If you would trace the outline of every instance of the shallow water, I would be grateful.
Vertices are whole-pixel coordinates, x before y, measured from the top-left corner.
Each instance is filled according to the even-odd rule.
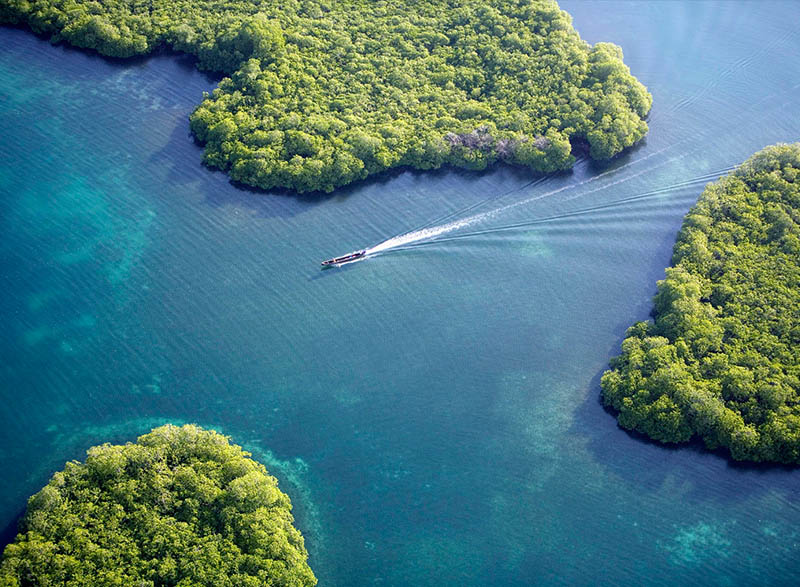
[[[631,583],[784,584],[800,581],[798,471],[738,466],[694,447],[667,449],[625,434],[598,404],[598,379],[631,322],[646,317],[681,220],[706,184],[769,143],[800,140],[797,5],[793,3],[676,3],[562,2],[584,39],[620,43],[633,72],[655,96],[647,142],[606,166],[580,161],[572,173],[536,180],[523,171],[502,167],[480,174],[451,171],[392,174],[319,199],[245,192],[200,165],[202,153],[189,136],[187,116],[215,81],[194,70],[190,60],[166,56],[126,64],[54,46],[21,31],[0,28],[0,279],[2,283],[0,458],[6,481],[0,488],[0,527],[9,524],[52,473],[96,443],[130,440],[163,422],[193,422],[224,431],[262,460],[289,494],[322,585]],[[470,219],[469,224],[386,251],[338,270],[320,272],[318,261],[425,227]]]

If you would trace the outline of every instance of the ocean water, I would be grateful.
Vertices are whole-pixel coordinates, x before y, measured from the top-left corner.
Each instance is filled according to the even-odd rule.
[[[392,173],[319,198],[257,193],[233,187],[224,175],[201,167],[202,152],[189,135],[187,115],[217,81],[195,70],[191,60],[170,55],[122,63],[47,43],[24,31],[0,28],[0,448],[0,525],[8,542],[27,498],[69,459],[79,459],[92,444],[128,441],[164,422],[192,422],[226,432],[268,466],[292,501],[321,585],[790,584],[800,582],[800,470],[736,465],[695,445],[669,449],[627,434],[599,404],[599,378],[630,324],[647,316],[682,218],[706,185],[767,144],[800,140],[800,37],[796,2],[676,2],[562,2],[584,39],[619,43],[629,66],[655,96],[646,142],[606,165],[580,160],[572,172],[540,179],[507,166],[476,174],[452,170]],[[378,245],[377,254],[338,270],[319,271],[323,258]]]

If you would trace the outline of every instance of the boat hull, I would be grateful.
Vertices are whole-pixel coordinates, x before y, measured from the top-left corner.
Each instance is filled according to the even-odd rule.
[[[346,255],[326,260],[321,263],[323,269],[340,266],[357,260],[366,256],[366,250],[359,250]]]

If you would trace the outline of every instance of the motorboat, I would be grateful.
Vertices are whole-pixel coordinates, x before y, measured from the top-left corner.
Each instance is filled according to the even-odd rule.
[[[363,250],[355,251],[346,255],[326,260],[321,263],[323,268],[327,268],[335,266],[340,266],[347,263],[363,258],[366,254],[366,249]]]

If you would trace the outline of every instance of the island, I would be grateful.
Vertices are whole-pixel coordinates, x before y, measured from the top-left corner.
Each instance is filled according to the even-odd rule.
[[[237,0],[153,0],[146,2],[110,1],[9,0],[0,4],[0,22],[27,26],[40,35],[121,59],[166,48],[196,56],[198,67],[226,75],[191,115],[191,131],[204,147],[204,163],[227,172],[234,181],[263,189],[286,188],[298,192],[327,191],[391,168],[435,169],[445,165],[480,170],[500,160],[541,173],[568,169],[574,164],[573,146],[587,147],[591,158],[608,159],[645,137],[652,97],[630,73],[619,47],[608,43],[586,44],[572,27],[570,16],[549,0],[467,0],[449,6],[430,0],[413,2],[296,0],[266,3]]]
[[[0,585],[11,587],[25,585],[104,585],[171,586],[176,585],[235,586],[311,586],[318,582],[307,563],[307,554],[302,536],[293,525],[290,499],[278,489],[276,480],[238,446],[230,444],[227,437],[189,424],[181,427],[166,425],[138,438],[137,442],[118,446],[107,444],[89,449],[85,463],[70,462],[40,491],[31,497],[16,540],[6,547],[0,567]]]
[[[695,207],[686,216],[676,242],[672,262],[654,297],[654,321],[637,323],[628,330],[621,355],[613,359],[601,382],[603,402],[617,413],[620,426],[664,443],[679,443],[701,438],[709,449],[724,449],[736,460],[800,464],[800,143],[773,146],[760,151],[729,175],[706,187]]]

